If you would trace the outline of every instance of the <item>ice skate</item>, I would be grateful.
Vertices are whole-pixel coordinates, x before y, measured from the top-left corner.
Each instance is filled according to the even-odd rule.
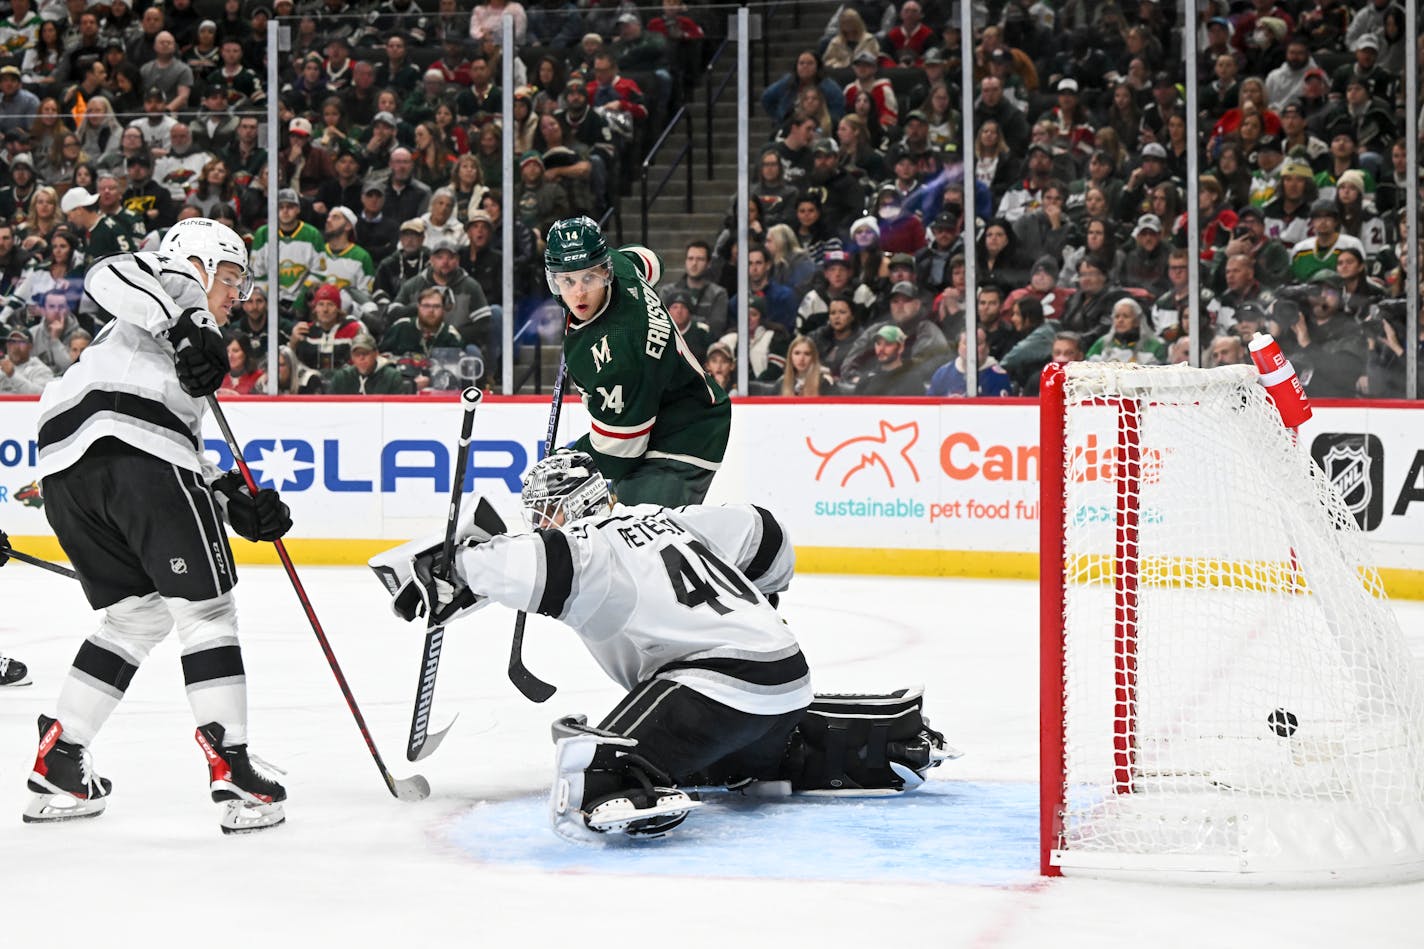
[[[631,837],[658,837],[682,823],[690,811],[704,803],[688,793],[675,788],[663,787],[650,787],[619,792],[592,805],[585,813],[585,822],[590,829],[602,833],[622,833]]]
[[[285,822],[285,814],[281,803],[286,797],[285,788],[257,769],[275,771],[279,770],[260,759],[249,755],[246,744],[223,746],[224,728],[215,722],[198,727],[194,735],[208,761],[211,795],[214,802],[226,804],[220,825],[224,834],[246,833],[266,829]]]
[[[57,720],[41,714],[38,719],[40,742],[34,766],[26,786],[36,794],[23,811],[23,820],[27,823],[43,823],[98,816],[105,809],[112,786],[110,780],[94,776],[90,754],[83,746],[62,739],[63,727]]]
[[[0,688],[26,686],[32,684],[25,664],[17,660],[0,656]]]

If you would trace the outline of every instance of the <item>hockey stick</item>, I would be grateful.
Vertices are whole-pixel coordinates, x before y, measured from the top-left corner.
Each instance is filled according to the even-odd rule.
[[[283,542],[279,537],[273,543],[295,592],[373,759],[389,791],[399,800],[408,801],[424,800],[430,793],[430,785],[422,775],[416,774],[404,779],[394,777],[384,763],[335,655],[301,583]],[[208,395],[207,402],[249,490],[255,495],[259,489],[219,403],[215,396]]]
[[[442,730],[432,733],[427,732],[443,642],[444,626],[433,623],[433,617],[426,633],[415,702],[408,737],[406,756],[408,761],[415,762],[433,753],[453,725],[455,718]],[[454,545],[467,466],[475,412],[483,396],[479,387],[471,386],[461,392],[462,420],[442,554],[445,571],[451,571]]]
[[[555,694],[557,688],[533,675],[523,663],[522,650],[527,615],[526,611],[518,611],[513,632],[508,669],[508,678],[524,696],[535,703],[545,702]],[[546,432],[545,449],[546,455],[554,450],[563,398],[563,388],[566,375],[566,364],[561,355],[553,387],[549,420]]]
[[[73,570],[14,549],[6,543],[3,547],[3,553],[16,560],[51,572],[72,579],[78,579],[77,573]]]

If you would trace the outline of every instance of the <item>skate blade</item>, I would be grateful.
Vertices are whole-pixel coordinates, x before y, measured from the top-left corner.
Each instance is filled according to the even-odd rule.
[[[15,688],[29,686],[33,684],[32,678],[27,677],[18,681],[6,683],[0,683],[0,688]]]
[[[705,802],[695,799],[680,798],[670,801],[661,801],[649,807],[637,808],[623,801],[608,802],[600,806],[586,818],[587,827],[601,833],[611,833],[622,832],[631,836],[641,835],[660,836],[659,832],[649,829],[661,825],[665,830],[675,826],[693,809],[704,806]]]
[[[285,822],[285,813],[281,804],[255,804],[238,801],[230,801],[225,807],[220,823],[221,832],[228,835],[252,833],[273,828]]]
[[[23,811],[22,820],[26,823],[52,823],[99,816],[104,810],[107,804],[107,797],[86,800],[82,800],[67,794],[53,794],[41,793],[34,795]]]

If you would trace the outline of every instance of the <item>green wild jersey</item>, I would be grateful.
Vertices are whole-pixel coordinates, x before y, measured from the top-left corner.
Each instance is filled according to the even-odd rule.
[[[284,302],[293,302],[303,289],[306,280],[325,248],[325,241],[321,231],[302,221],[293,232],[281,232],[279,240],[279,285],[280,299]],[[255,232],[250,258],[254,275],[258,279],[266,278],[268,269],[268,257],[264,248],[268,238],[269,227],[264,225]]]
[[[715,472],[722,460],[730,431],[731,407],[727,395],[700,366],[672,322],[655,289],[647,282],[641,255],[652,253],[641,248],[610,251],[613,278],[603,310],[581,325],[570,323],[563,344],[567,372],[582,394],[591,418],[591,432],[578,440],[578,448],[592,453],[604,475],[615,481],[629,474],[645,457],[670,459]]]

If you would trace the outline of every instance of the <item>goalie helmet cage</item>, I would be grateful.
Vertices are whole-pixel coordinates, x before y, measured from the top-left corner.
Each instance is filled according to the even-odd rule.
[[[1046,368],[1041,389],[1041,871],[1178,882],[1297,884],[1378,882],[1424,877],[1424,697],[1401,632],[1355,521],[1328,479],[1298,447],[1248,366],[1197,369],[1080,363]]]

